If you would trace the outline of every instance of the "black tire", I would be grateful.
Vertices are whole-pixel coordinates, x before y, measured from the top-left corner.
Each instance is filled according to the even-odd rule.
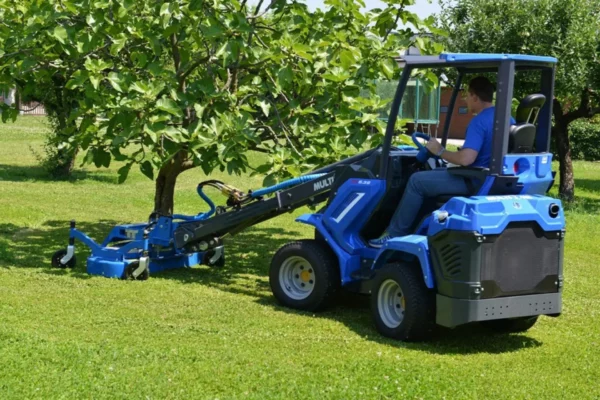
[[[376,274],[371,295],[371,310],[377,330],[384,336],[398,340],[407,341],[419,341],[428,339],[433,332],[435,325],[435,300],[434,293],[425,286],[421,270],[418,266],[410,264],[396,263],[385,266]],[[387,319],[388,323],[384,322],[385,309],[380,309],[380,290],[382,298],[381,302],[385,307],[386,290],[395,285],[399,286],[398,304],[390,304],[390,308],[399,309],[402,315],[398,316],[397,325],[393,323],[393,319]]]
[[[325,241],[309,240],[302,240],[287,244],[279,249],[272,259],[269,275],[270,284],[273,294],[280,304],[295,309],[307,311],[317,311],[326,308],[334,298],[340,286],[339,263],[336,257]],[[298,278],[295,282],[307,288],[301,288],[293,283],[284,287],[287,278],[286,271],[302,267],[302,278],[297,275],[289,279]],[[301,289],[307,292],[300,293]],[[308,273],[308,278],[303,275]],[[315,279],[307,280],[311,277]]]
[[[314,235],[314,239],[317,241],[321,241],[325,242],[325,238],[324,237],[319,231],[320,230],[315,229]]]
[[[130,263],[125,267],[125,269],[123,277],[124,280],[138,280],[143,281],[148,279],[149,277],[149,269],[147,268],[139,275],[136,278],[132,275],[135,270],[139,267],[139,261],[135,261]]]
[[[204,264],[208,266],[217,268],[221,268],[225,266],[225,255],[223,252],[221,255],[214,263],[210,263],[210,259],[215,255],[215,250],[210,250],[205,254],[204,263]]]
[[[51,262],[52,267],[65,269],[66,268],[74,268],[76,265],[76,259],[75,254],[66,264],[62,264],[60,261],[67,253],[67,249],[62,249],[57,251],[52,255]]]
[[[538,316],[534,316],[530,317],[525,317],[506,319],[495,320],[485,321],[479,323],[486,328],[498,333],[515,333],[524,332],[528,330],[534,326],[538,319]]]

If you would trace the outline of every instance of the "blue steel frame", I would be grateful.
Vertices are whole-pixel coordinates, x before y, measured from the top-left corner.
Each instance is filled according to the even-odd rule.
[[[145,232],[148,227],[148,223],[119,225],[114,227],[100,245],[75,227],[74,220],[71,224],[69,236],[69,243],[74,246],[74,241],[78,240],[91,249],[91,254],[87,261],[87,273],[94,275],[100,275],[112,278],[122,278],[128,264],[138,260],[144,256],[149,256],[149,272],[152,273],[167,269],[194,266],[204,261],[205,252],[184,253],[172,246],[173,231],[178,227],[179,223],[173,221],[178,218],[185,221],[193,220],[198,217],[175,216],[174,218],[166,217],[161,217],[156,221],[156,225],[150,232]],[[116,246],[110,244],[121,242],[124,244]]]

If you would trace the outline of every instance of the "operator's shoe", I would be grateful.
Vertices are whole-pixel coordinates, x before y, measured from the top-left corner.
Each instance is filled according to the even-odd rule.
[[[381,248],[391,237],[389,234],[385,233],[385,234],[378,238],[369,240],[368,243],[369,246],[375,248]]]

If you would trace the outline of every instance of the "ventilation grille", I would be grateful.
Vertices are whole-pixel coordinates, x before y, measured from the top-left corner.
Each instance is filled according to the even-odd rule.
[[[545,280],[555,281],[554,277],[559,274],[560,246],[558,236],[553,239],[544,237],[544,233],[539,226],[531,226],[514,224],[503,232],[492,244],[485,246],[482,256],[482,262],[481,277],[482,281],[492,281],[505,294],[520,292],[541,293],[540,289]],[[555,291],[557,286],[551,285],[551,289]]]
[[[451,276],[455,276],[461,272],[461,250],[459,246],[450,244],[445,244],[440,248],[439,253],[441,257],[441,262],[444,271],[446,275]]]

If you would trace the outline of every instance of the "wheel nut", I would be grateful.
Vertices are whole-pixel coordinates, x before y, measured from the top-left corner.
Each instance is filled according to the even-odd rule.
[[[304,287],[306,285],[303,283],[301,283],[301,286]]]
[[[295,276],[296,280],[297,279],[300,277],[297,273]]]
[[[310,280],[309,283],[312,284],[313,284],[313,280]]]
[[[300,266],[300,269],[303,270],[304,270],[304,266]]]
[[[310,268],[308,272],[310,273],[313,273],[313,270],[311,269]]]

